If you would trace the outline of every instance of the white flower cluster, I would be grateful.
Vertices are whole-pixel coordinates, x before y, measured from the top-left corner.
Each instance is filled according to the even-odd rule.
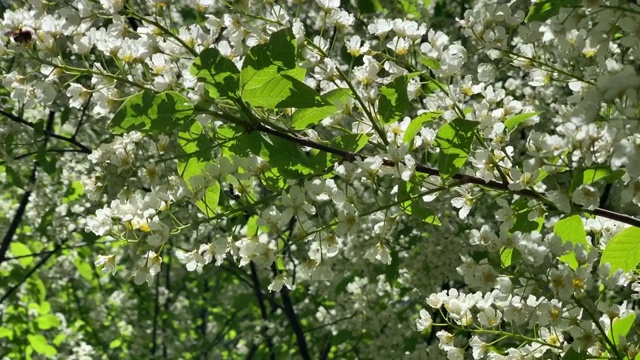
[[[16,188],[33,192],[22,227],[16,232],[31,250],[82,238],[88,251],[61,254],[59,267],[44,274],[62,294],[66,272],[79,270],[86,281],[96,280],[86,271],[86,258],[112,276],[155,285],[156,310],[173,314],[190,325],[189,335],[173,342],[167,330],[130,337],[127,320],[116,329],[131,339],[133,355],[165,342],[165,357],[183,358],[180,348],[200,348],[209,334],[221,334],[226,352],[249,357],[262,351],[295,353],[288,344],[290,321],[299,344],[305,340],[329,358],[389,358],[510,359],[561,358],[574,351],[584,357],[636,358],[640,333],[632,326],[625,332],[615,325],[636,316],[640,285],[632,264],[624,268],[600,263],[607,248],[640,214],[640,138],[637,127],[640,86],[640,16],[635,5],[612,1],[588,1],[543,20],[517,0],[507,5],[478,0],[454,22],[418,16],[444,11],[441,1],[426,9],[420,1],[399,2],[318,0],[314,2],[235,1],[231,8],[226,2],[206,0],[136,2],[79,0],[72,4],[30,1],[1,14],[5,40],[0,43],[3,112],[17,114],[0,125],[1,183],[8,195],[0,200],[0,213],[10,214],[18,205]],[[173,94],[189,100],[194,115],[178,119],[161,105],[144,115],[146,102],[118,112],[121,102],[142,91],[146,94]],[[297,89],[282,89],[285,80],[324,100],[323,107],[252,106],[251,90],[270,99],[288,92],[295,99]],[[131,315],[140,309],[133,295],[118,291],[94,303],[96,323],[110,324],[111,305]],[[70,337],[67,356],[81,358],[94,348],[115,349],[123,345]],[[213,48],[221,56],[213,61],[225,71],[193,71]],[[260,88],[246,89],[249,73],[272,68]],[[15,263],[0,263],[3,277],[29,262],[18,256]],[[280,47],[297,52],[289,65],[281,62]],[[205,305],[212,287],[216,288],[214,316]],[[105,277],[85,287],[114,286]],[[170,316],[154,314],[153,325],[164,324]],[[287,42],[273,45],[272,38],[287,32]],[[216,85],[239,87],[222,96]],[[15,244],[7,253],[16,257],[23,249]],[[114,130],[117,118],[130,128]],[[250,314],[247,297],[260,309]],[[272,59],[253,58],[264,49]],[[295,312],[313,315],[295,322]],[[458,5],[448,3],[445,10],[455,14]],[[39,169],[32,177],[23,169]],[[70,334],[74,325],[60,325]]]

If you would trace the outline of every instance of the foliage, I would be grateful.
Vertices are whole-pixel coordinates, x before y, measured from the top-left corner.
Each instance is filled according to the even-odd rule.
[[[630,3],[598,1],[476,2],[356,0],[210,2],[204,0],[136,2],[82,0],[76,3],[19,1],[2,8],[0,123],[0,216],[0,359],[236,358],[435,359],[640,359],[640,327],[636,326],[640,285],[640,143],[636,129],[639,108],[640,7]]]

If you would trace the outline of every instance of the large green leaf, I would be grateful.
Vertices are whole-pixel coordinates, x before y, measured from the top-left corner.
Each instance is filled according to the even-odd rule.
[[[620,179],[624,174],[624,170],[613,171],[610,167],[602,165],[603,166],[595,166],[584,169],[581,169],[575,172],[572,179],[570,188],[571,192],[581,185],[586,184],[591,184],[600,181],[607,183],[611,183]]]
[[[178,160],[178,170],[187,185],[194,193],[199,192],[203,193],[202,198],[196,199],[196,206],[206,215],[210,217],[214,215],[220,198],[220,193],[221,187],[219,182],[215,180],[207,178],[207,173],[206,168],[211,156],[211,143],[200,124],[195,120],[188,130],[180,132],[178,142],[187,156]],[[202,189],[195,186],[192,179],[197,176],[201,176],[205,177],[205,183],[206,188]]]
[[[575,247],[576,244],[582,244],[587,251],[590,247],[586,239],[586,234],[582,220],[579,215],[573,215],[564,218],[556,222],[554,226],[554,233],[562,239],[563,243],[570,242]],[[574,250],[569,253],[561,256],[559,259],[569,265],[573,270],[577,269],[579,265],[576,258]]]
[[[518,231],[525,233],[533,231],[538,231],[541,229],[544,218],[538,218],[534,220],[529,220],[528,216],[533,209],[529,206],[527,198],[520,198],[511,204],[511,208],[515,216],[514,224],[510,230],[511,233]]]
[[[75,265],[78,272],[84,279],[88,281],[92,281],[94,273],[93,272],[93,267],[81,258],[77,257],[74,261],[74,265]]]
[[[213,48],[209,48],[202,51],[195,61],[190,70],[191,74],[197,77],[199,81],[204,82],[212,98],[225,97],[229,97],[233,98],[237,96],[240,86],[240,73],[233,61],[221,55],[218,49]]]
[[[56,328],[60,326],[60,322],[59,320],[55,315],[51,314],[47,314],[37,317],[35,320],[37,324],[39,329],[45,330],[53,328]]]
[[[330,147],[336,148],[354,153],[360,150],[368,143],[369,137],[365,134],[357,133],[359,134],[351,134],[341,135],[337,137],[330,142]]]
[[[309,157],[301,151],[297,144],[287,140],[272,136],[255,132],[249,133],[245,132],[236,137],[236,142],[229,149],[234,152],[245,153],[247,149],[252,153],[261,157],[264,161],[268,163],[271,171],[275,171],[280,175],[286,179],[299,179],[307,175],[314,173]]]
[[[272,34],[268,43],[257,45],[250,49],[243,62],[242,69],[240,76],[241,88],[245,88],[248,83],[253,82],[263,83],[267,80],[276,76],[283,71],[294,69],[296,65],[297,44],[293,35],[290,29],[285,29]],[[258,80],[253,78],[259,76]]]
[[[268,43],[255,46],[250,49],[243,63],[240,79],[242,94],[242,99],[252,106],[268,108],[309,108],[324,107],[330,104],[313,89],[302,82],[307,70],[296,66],[297,44],[295,37],[290,29],[285,29],[272,34]]]
[[[298,130],[303,130],[309,127],[317,124],[324,119],[336,113],[336,108],[332,105],[327,105],[322,107],[308,108],[301,108],[295,111],[292,116],[292,124],[293,129]]]
[[[416,75],[415,73],[410,75],[404,75],[396,78],[391,82],[381,87],[379,91],[380,95],[378,103],[378,112],[382,120],[386,124],[390,124],[399,120],[407,110],[410,103],[407,91],[407,86],[410,79]]]
[[[635,312],[631,312],[623,318],[617,317],[613,319],[611,328],[606,336],[611,340],[611,342],[617,345],[621,344],[620,340],[625,338],[633,326],[636,318]]]
[[[297,130],[302,130],[317,124],[322,120],[336,113],[339,108],[343,108],[348,101],[348,99],[351,95],[349,89],[338,88],[328,92],[321,96],[330,104],[322,107],[306,108],[301,108],[295,111],[292,116],[292,127]]]
[[[635,270],[637,265],[640,263],[640,228],[635,227],[631,227],[621,231],[610,239],[605,248],[601,257],[600,264],[610,263],[611,274],[612,273],[620,269],[626,272]]]
[[[57,350],[52,346],[48,344],[47,340],[44,336],[40,335],[27,335],[27,339],[32,348],[38,353],[49,357],[53,356],[57,354]]]
[[[13,330],[12,330],[8,328],[0,327],[0,339],[5,338],[3,337],[8,337],[10,341],[13,339]]]
[[[399,186],[398,197],[401,201],[400,206],[405,213],[421,220],[431,225],[440,226],[441,223],[436,213],[424,204],[420,195],[420,188],[415,186],[409,182],[406,182],[404,186]]]
[[[438,170],[442,178],[449,178],[463,167],[467,160],[470,152],[474,137],[474,132],[478,122],[461,119],[458,118],[441,127],[438,132],[436,138],[436,144],[440,149],[438,160]]]
[[[185,119],[192,116],[193,108],[189,99],[179,93],[173,91],[169,91],[157,94],[149,90],[145,90],[128,98],[120,107],[109,124],[109,129],[112,133],[117,134],[135,130],[143,132],[162,133],[167,133],[177,128],[183,123]]]
[[[275,78],[269,70],[264,72],[258,72],[244,87],[242,93],[242,99],[254,107],[262,107],[271,109],[280,108],[320,108],[332,105],[322,97],[318,92],[294,77],[284,73],[276,74]]]

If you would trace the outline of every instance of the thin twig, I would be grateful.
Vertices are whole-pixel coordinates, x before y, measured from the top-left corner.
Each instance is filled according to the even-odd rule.
[[[0,300],[1,305],[10,295],[21,287],[33,273],[34,273],[41,267],[57,252],[62,248],[58,243],[53,251],[48,254],[42,259],[41,259],[39,263],[31,269],[19,283],[11,287]]]
[[[92,150],[91,149],[79,142],[73,138],[66,137],[55,133],[51,131],[48,127],[44,132],[45,135],[49,137],[58,139],[67,142],[76,146],[81,149],[83,153],[91,154]],[[27,126],[35,130],[35,125],[32,123],[25,120],[20,117],[0,109],[0,114],[13,121]]]

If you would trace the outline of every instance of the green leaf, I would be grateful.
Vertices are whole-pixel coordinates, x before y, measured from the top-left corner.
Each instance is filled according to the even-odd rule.
[[[177,92],[170,91],[157,94],[149,90],[145,90],[128,98],[118,110],[109,124],[109,130],[114,134],[119,134],[129,131],[137,130],[142,132],[161,133],[167,133],[177,128],[183,123],[185,119],[192,116],[193,108],[190,103],[189,99]]]
[[[178,162],[178,171],[186,183],[188,188],[195,193],[202,194],[202,198],[196,199],[196,206],[206,215],[210,217],[215,214],[220,198],[221,185],[217,180],[211,179],[206,168],[210,162],[213,144],[198,121],[193,121],[188,130],[182,131],[178,134],[178,143],[187,156],[182,158]]]
[[[112,341],[111,341],[108,348],[113,349],[120,347],[122,343],[121,339],[116,339]]]
[[[424,123],[432,121],[438,118],[442,113],[440,110],[435,112],[430,112],[424,113],[418,116],[411,121],[404,133],[403,142],[410,143],[420,131]]]
[[[413,0],[414,1],[406,0],[399,0],[399,4],[400,4],[404,12],[411,18],[416,19],[420,18],[421,15],[417,7],[417,1]],[[430,7],[429,6],[430,0],[424,4],[422,5],[426,8]]]
[[[51,305],[49,302],[45,301],[41,303],[40,304],[38,312],[41,315],[49,314],[51,311]]]
[[[297,46],[297,42],[290,28],[286,28],[272,34],[267,44],[259,44],[250,49],[243,62],[241,74],[241,87],[244,87],[259,71],[271,69],[277,73],[283,70],[292,69],[296,68]]]
[[[589,358],[586,353],[578,353],[574,348],[570,347],[569,349],[562,358],[564,360],[585,360]]]
[[[246,226],[246,235],[247,237],[251,237],[257,234],[258,230],[257,220],[260,218],[256,215],[252,215],[247,221]]]
[[[610,340],[617,345],[621,345],[621,338],[624,339],[627,335],[633,326],[636,318],[635,312],[631,312],[623,318],[615,317],[612,322],[612,326],[607,335]]]
[[[554,233],[562,239],[563,243],[570,242],[575,247],[576,244],[582,244],[585,250],[588,250],[590,247],[586,239],[586,234],[583,223],[579,215],[572,215],[559,220],[554,226]],[[573,270],[577,269],[579,265],[574,252],[573,251],[558,258],[569,265]]]
[[[280,108],[311,108],[326,107],[330,105],[326,100],[322,98],[318,92],[294,77],[286,74],[278,74],[274,77],[270,72],[259,72],[247,83],[243,89],[242,96],[243,100],[255,107],[262,107],[271,109]]]
[[[327,106],[315,108],[302,108],[295,111],[292,116],[292,124],[293,129],[298,130],[303,130],[309,127],[318,123],[322,120],[336,113],[337,109],[332,105],[327,105]]]
[[[211,217],[216,214],[216,209],[220,199],[221,186],[219,182],[215,181],[210,185],[208,186],[202,199],[197,201],[196,205],[206,216]]]
[[[77,200],[80,196],[84,194],[84,188],[81,182],[77,180],[74,180],[69,186],[69,187],[65,193],[65,194],[62,201],[65,203],[71,202]]]
[[[615,171],[611,170],[608,166],[595,166],[589,168],[576,170],[573,175],[569,190],[572,192],[581,185],[586,184],[591,184],[599,181],[603,181],[606,183],[611,183],[620,179],[624,175],[624,170],[619,170]]]
[[[438,132],[436,138],[436,144],[440,149],[438,160],[438,168],[441,177],[445,179],[449,178],[456,173],[463,167],[467,160],[470,152],[474,137],[474,129],[478,126],[478,122],[461,119],[456,119],[441,127]]]
[[[530,22],[537,21],[543,22],[558,14],[562,7],[575,7],[581,5],[581,0],[543,0],[535,3],[529,8],[529,12],[524,21],[528,23]]]
[[[8,337],[10,341],[13,339],[13,331],[10,329],[2,327],[0,327],[0,339],[7,337]]]
[[[516,115],[504,121],[504,125],[509,129],[513,129],[514,128],[518,125],[532,117],[533,117],[542,113],[543,112],[531,112],[529,113],[524,113]]]
[[[50,329],[52,328],[56,328],[60,326],[60,322],[59,320],[55,315],[51,314],[48,314],[37,317],[35,320],[39,329],[44,330]]]
[[[502,247],[500,252],[501,266],[505,268],[510,266],[512,262],[512,258],[514,249],[510,247]]]
[[[404,211],[408,214],[420,219],[424,222],[433,225],[438,226],[442,225],[436,213],[432,210],[426,206],[418,199],[412,201],[408,201],[402,204]]]
[[[32,254],[32,251],[25,245],[21,243],[17,242],[11,242],[10,248],[11,254],[15,257],[23,256]],[[33,256],[26,256],[28,257],[23,257],[18,260],[23,267],[30,265],[33,261]]]
[[[199,81],[204,82],[211,97],[214,98],[224,97],[229,98],[235,98],[239,92],[240,84],[240,72],[233,61],[221,55],[218,49],[212,48],[207,48],[200,53],[193,64],[190,70],[191,74],[197,77]]]
[[[407,87],[409,80],[418,74],[411,74],[398,77],[388,84],[385,85],[379,89],[380,96],[378,104],[378,112],[382,120],[386,124],[390,124],[396,122],[404,115],[410,104],[407,91]]]
[[[55,348],[48,344],[47,340],[44,336],[40,335],[27,335],[28,342],[34,350],[39,354],[47,356],[52,356],[57,355],[57,351]]]
[[[204,131],[201,125],[198,121],[193,120],[188,129],[185,130],[178,133],[178,143],[185,154],[191,157],[195,157],[201,160],[210,160],[212,154],[213,144],[209,136]]]
[[[348,134],[339,136],[334,139],[329,143],[331,147],[354,153],[360,150],[368,143],[369,137],[365,134],[358,133],[356,134]]]
[[[280,108],[293,107],[302,108],[315,106],[295,106],[295,95],[304,97],[302,103],[306,103],[315,98],[314,90],[310,88],[301,82],[306,70],[296,67],[297,44],[291,29],[285,29],[272,34],[268,43],[255,46],[250,49],[244,60],[240,77],[240,82],[243,100],[254,106],[259,106],[267,108]]]
[[[47,154],[47,150],[45,146],[39,146],[36,157],[38,162],[38,166],[44,170],[46,174],[50,176],[54,175],[58,169],[56,165],[57,161],[57,156],[50,156]]]
[[[620,170],[614,171],[607,167],[600,167],[598,168],[590,168],[585,170],[583,174],[583,184],[590,184],[594,183],[598,181],[603,181],[607,183],[611,183],[620,179],[624,174],[624,170]]]
[[[357,6],[360,13],[365,14],[376,13],[380,12],[383,8],[380,4],[379,0],[357,0]]]
[[[14,170],[12,166],[7,166],[3,168],[5,170],[10,184],[20,189],[25,189],[25,185],[19,173]]]
[[[35,296],[41,303],[41,307],[46,306],[48,304],[45,300],[47,293],[46,288],[43,281],[37,276],[32,275],[28,280],[29,288],[31,290],[30,294]]]
[[[86,262],[84,261],[79,257],[78,257],[74,260],[74,264],[76,267],[81,276],[88,281],[92,280],[94,275],[92,266]]]
[[[404,186],[399,186],[398,199],[407,199],[400,203],[402,210],[407,214],[417,218],[431,225],[440,226],[441,223],[435,212],[426,206],[422,201],[421,196],[419,196],[419,188],[415,187],[411,183],[407,182]]]
[[[511,233],[519,231],[524,233],[534,231],[538,231],[541,229],[544,219],[543,217],[533,220],[535,221],[529,220],[528,216],[532,209],[528,206],[528,200],[524,198],[520,198],[511,205],[511,207],[515,215],[514,224],[510,230]]]
[[[296,65],[297,44],[294,36],[290,29],[285,29],[271,34],[268,43],[254,46],[249,51],[242,64],[242,70],[240,73],[240,87],[245,88],[249,82],[254,82],[263,83],[271,77],[272,78],[284,71],[294,69]],[[259,76],[262,80],[255,81],[255,76]]]
[[[601,264],[609,263],[611,267],[611,272],[612,274],[619,269],[621,269],[626,272],[634,270],[640,262],[640,228],[635,227],[631,227],[621,231],[610,239],[603,252],[600,263]]]

